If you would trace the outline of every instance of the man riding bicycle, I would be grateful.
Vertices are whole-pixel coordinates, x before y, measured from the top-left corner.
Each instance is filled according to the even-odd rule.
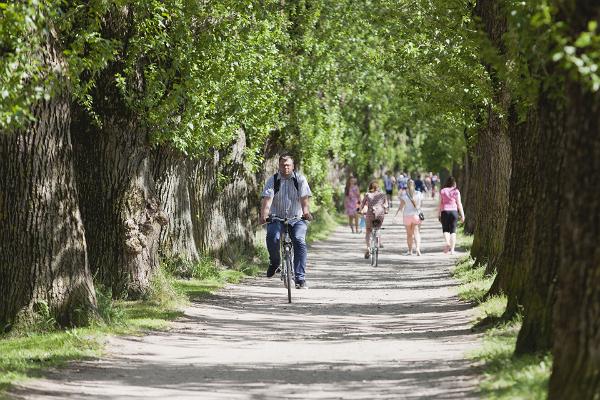
[[[305,277],[307,254],[307,248],[305,239],[308,225],[306,221],[312,220],[312,216],[309,210],[309,199],[312,195],[310,188],[305,177],[294,171],[294,161],[291,155],[285,153],[279,157],[279,171],[268,179],[262,194],[260,216],[259,220],[261,224],[267,223],[268,216],[272,215],[282,218],[289,219],[290,233],[294,250],[294,268],[296,288],[308,289]],[[280,252],[280,241],[283,222],[279,221],[270,221],[267,226],[266,244],[268,249],[270,262],[267,272],[267,277],[272,277],[280,266],[281,261]]]

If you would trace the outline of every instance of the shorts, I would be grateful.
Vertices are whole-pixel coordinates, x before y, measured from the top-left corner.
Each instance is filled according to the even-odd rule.
[[[418,216],[419,215],[406,215],[404,216],[403,217],[403,222],[405,226],[416,225],[420,225],[422,222]]]
[[[441,211],[441,218],[442,228],[444,233],[448,232],[449,233],[456,233],[456,229],[458,220],[458,211],[454,210],[450,211]]]
[[[386,190],[386,194],[391,196],[393,192],[393,188],[392,190]]]

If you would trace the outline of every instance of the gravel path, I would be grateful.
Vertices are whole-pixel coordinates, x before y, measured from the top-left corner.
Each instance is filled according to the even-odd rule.
[[[404,229],[388,215],[383,234],[384,246],[378,268],[371,268],[363,257],[363,235],[352,235],[347,227],[340,227],[328,240],[312,245],[309,254],[308,290],[294,290],[295,303],[288,305],[285,291],[279,279],[260,278],[229,286],[215,295],[193,304],[168,332],[153,333],[144,337],[110,338],[107,357],[100,360],[74,363],[70,367],[49,372],[45,379],[29,381],[11,392],[16,398],[31,399],[334,399],[476,399],[477,372],[471,361],[465,359],[465,354],[478,346],[480,337],[470,332],[471,309],[455,297],[456,285],[447,272],[459,255],[452,257],[442,254],[442,240],[439,225],[434,217],[433,202],[429,201],[423,231],[423,256],[402,256],[399,249],[406,250]]]

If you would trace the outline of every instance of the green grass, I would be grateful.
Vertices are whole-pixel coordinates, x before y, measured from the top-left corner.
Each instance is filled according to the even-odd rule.
[[[481,384],[480,388],[485,398],[494,400],[533,399],[546,399],[548,382],[551,370],[552,360],[549,354],[514,356],[514,350],[517,336],[521,323],[519,319],[494,327],[486,332],[483,347],[472,355],[476,359],[484,363],[485,367],[484,379]]]
[[[460,248],[464,249],[465,251],[469,251],[472,247],[474,236],[475,235],[466,235],[464,232],[464,225],[460,224],[457,229],[457,246]]]
[[[469,355],[483,364],[483,378],[480,387],[483,398],[496,400],[531,399],[545,399],[547,395],[547,386],[552,363],[550,355],[546,354],[537,355],[515,356],[514,352],[516,340],[521,325],[520,316],[509,322],[499,322],[506,307],[507,300],[505,296],[499,296],[485,297],[493,281],[493,277],[484,276],[485,265],[474,268],[473,261],[469,256],[459,261],[452,273],[461,283],[458,289],[460,299],[476,304],[477,313],[475,326],[479,326],[482,322],[493,321],[493,325],[485,324],[480,325],[487,328],[484,336],[482,348]]]
[[[466,257],[459,261],[455,268],[453,270],[453,274],[462,284],[458,287],[459,297],[463,300],[478,304],[481,303],[484,297],[493,283],[493,277],[485,276],[485,264],[474,269],[474,262],[470,257]]]
[[[311,222],[308,230],[306,239],[307,243],[311,243],[315,241],[326,239],[337,226],[348,222],[341,214],[333,213],[324,208],[321,208],[314,212],[314,221]]]
[[[190,301],[212,293],[229,283],[237,283],[246,277],[255,275],[261,271],[256,262],[263,261],[266,250],[259,248],[253,260],[241,257],[232,268],[226,269],[216,266],[213,259],[203,258],[195,270],[193,279],[176,279],[163,268],[153,278],[150,290],[141,301],[112,300],[110,292],[100,286],[97,287],[98,310],[102,321],[89,327],[61,330],[49,325],[50,321],[43,315],[35,326],[29,325],[24,329],[16,329],[0,337],[0,399],[4,390],[12,383],[38,376],[49,367],[60,366],[67,362],[98,357],[102,355],[105,340],[108,335],[140,335],[149,330],[166,330],[170,322],[183,314],[183,310]]]

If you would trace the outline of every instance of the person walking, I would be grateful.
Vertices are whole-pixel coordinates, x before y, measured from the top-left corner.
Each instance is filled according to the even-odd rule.
[[[423,197],[422,193],[415,190],[415,182],[412,180],[408,180],[407,189],[400,197],[400,205],[395,215],[396,217],[401,210],[403,213],[403,222],[406,228],[408,251],[403,255],[412,255],[414,250],[418,256],[421,256],[420,246],[421,242],[420,227],[422,221],[419,217],[419,214]]]
[[[366,244],[365,259],[369,259],[370,253],[369,249],[370,243],[370,235],[374,225],[381,226],[384,220],[384,216],[388,211],[387,195],[381,191],[377,181],[372,181],[369,185],[368,191],[365,195],[361,203],[360,209],[366,216],[366,233],[365,238]],[[382,246],[380,241],[380,248]],[[367,208],[365,213],[365,207]]]
[[[440,200],[438,210],[438,218],[442,225],[442,229],[445,241],[444,253],[454,254],[456,242],[456,232],[457,222],[460,215],[460,220],[464,223],[465,219],[461,199],[460,192],[456,186],[456,181],[454,177],[451,176],[447,178],[443,188],[440,191]]]
[[[347,180],[345,188],[345,197],[344,199],[345,213],[348,217],[349,226],[350,226],[352,233],[359,233],[358,218],[358,213],[361,200],[360,191],[355,177],[351,176]]]
[[[384,187],[387,198],[388,203],[391,208],[392,206],[392,200],[393,190],[395,182],[395,178],[393,177],[389,171],[387,171],[383,178],[384,182]]]
[[[436,194],[437,186],[439,179],[436,173],[434,176],[430,171],[432,185],[432,190],[431,195],[432,199],[434,199]]]
[[[430,174],[426,174],[425,179],[424,177],[424,182],[426,193],[427,193],[431,192],[432,188],[432,185],[431,178]],[[426,194],[423,198],[424,199],[428,198],[427,197]]]
[[[423,182],[420,177],[420,174],[416,174],[416,176],[414,180],[415,186],[415,190],[421,193],[423,193],[426,191],[425,186]]]
[[[305,277],[307,255],[306,236],[309,221],[313,219],[310,212],[309,201],[312,194],[306,179],[303,175],[294,171],[294,160],[290,154],[282,154],[279,158],[279,171],[267,180],[262,194],[261,209],[259,220],[261,224],[265,224],[270,216],[290,219],[290,236],[293,242],[295,283],[297,289],[308,289]],[[271,278],[279,268],[281,262],[280,251],[280,240],[284,222],[278,221],[270,221],[267,225],[266,243],[269,255],[269,264],[266,275]]]

